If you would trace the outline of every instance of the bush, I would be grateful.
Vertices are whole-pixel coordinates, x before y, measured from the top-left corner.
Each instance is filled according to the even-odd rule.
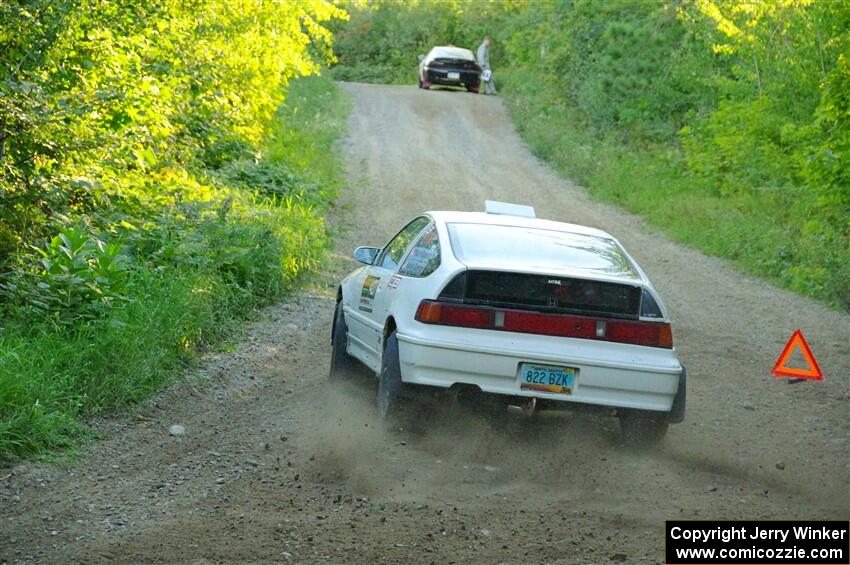
[[[126,259],[121,253],[121,247],[117,242],[107,243],[89,233],[82,221],[77,226],[60,230],[59,234],[41,248],[34,248],[38,255],[30,258],[31,263],[16,271],[2,287],[2,293],[8,304],[14,305],[14,311],[34,323],[50,320],[61,326],[72,324],[80,320],[96,318],[106,312],[116,302],[127,300],[128,282]]]
[[[318,263],[327,241],[322,213],[338,187],[338,165],[300,150],[277,152],[277,139],[300,131],[306,144],[324,145],[336,135],[346,107],[328,80],[297,82],[332,60],[327,22],[347,15],[329,0],[233,4],[225,0],[201,0],[189,3],[85,0],[34,0],[0,4],[0,316],[0,458],[29,455],[72,444],[79,437],[81,416],[136,400],[166,381],[197,347],[222,336],[231,323],[290,290],[300,275]],[[289,103],[307,117],[330,116],[334,122],[324,129],[306,128],[286,110],[277,113],[291,85]]]
[[[292,78],[317,72],[321,64],[331,61],[328,45],[332,36],[322,23],[346,14],[327,0],[306,0],[283,3],[259,2],[237,8],[225,0],[201,0],[190,4],[89,0],[37,0],[25,3],[2,3],[0,11],[0,193],[0,268],[56,234],[56,218],[67,217],[72,225],[85,214],[96,231],[108,230],[115,219],[129,211],[145,217],[176,200],[197,197],[193,180],[238,159],[254,158],[267,140],[269,126]]]
[[[133,403],[173,379],[201,347],[226,336],[236,321],[250,315],[258,307],[279,299],[321,261],[329,240],[322,216],[341,183],[341,164],[322,147],[329,147],[341,131],[348,105],[336,87],[324,77],[308,77],[293,82],[287,102],[275,118],[274,135],[254,159],[227,162],[201,176],[178,171],[138,179],[146,189],[117,207],[97,210],[98,218],[82,217],[69,227],[63,227],[69,219],[57,218],[58,234],[28,254],[19,253],[15,271],[8,275],[2,291],[6,314],[0,333],[0,459],[38,455],[59,448],[73,448],[85,434],[84,417]],[[289,150],[295,138],[304,146]]]

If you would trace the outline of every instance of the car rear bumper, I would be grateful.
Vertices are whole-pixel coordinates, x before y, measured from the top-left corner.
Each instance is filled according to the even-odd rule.
[[[497,335],[485,345],[435,340],[398,334],[402,380],[414,384],[441,387],[463,384],[476,385],[482,392],[612,407],[671,412],[682,379],[683,369],[671,350],[658,350],[657,357],[623,355],[623,345],[593,343],[574,346],[577,340],[560,338],[556,340],[523,334],[509,341]],[[520,389],[519,364],[529,362],[577,368],[576,383],[570,395]]]
[[[473,71],[458,70],[454,69],[438,70],[429,69],[425,73],[425,77],[426,81],[432,84],[463,86],[477,87],[480,83],[480,74]],[[449,72],[458,74],[460,78],[454,79],[447,78]]]

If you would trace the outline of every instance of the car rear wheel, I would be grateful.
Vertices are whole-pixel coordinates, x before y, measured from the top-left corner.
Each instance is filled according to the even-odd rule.
[[[389,421],[398,417],[400,412],[400,404],[403,398],[405,386],[401,377],[399,358],[398,342],[395,331],[388,336],[386,340],[378,386],[377,399],[377,413],[382,420]]]
[[[664,437],[669,426],[668,414],[664,412],[622,409],[618,411],[622,438],[625,445],[640,447],[648,447],[658,444]]]
[[[347,325],[345,320],[341,301],[336,305],[332,335],[331,346],[331,358],[329,376],[330,380],[339,380],[349,378],[354,374],[355,368],[355,361],[346,351],[348,338]]]

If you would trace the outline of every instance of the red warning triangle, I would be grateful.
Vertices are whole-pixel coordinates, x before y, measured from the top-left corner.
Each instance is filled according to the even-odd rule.
[[[800,329],[796,329],[788,341],[782,351],[771,372],[777,377],[788,377],[815,380],[823,380],[824,378],[821,370],[811,350]],[[803,356],[807,365],[808,369],[802,369],[787,367],[786,364],[791,356],[794,352],[795,348],[799,348],[800,352]]]

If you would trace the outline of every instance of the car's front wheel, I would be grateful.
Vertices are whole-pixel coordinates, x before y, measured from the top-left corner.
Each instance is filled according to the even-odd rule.
[[[618,413],[622,438],[625,444],[638,447],[648,447],[658,444],[664,437],[669,426],[668,414],[664,412],[622,409]]]
[[[355,369],[355,361],[347,352],[348,331],[343,311],[342,303],[341,301],[336,304],[331,343],[331,357],[329,375],[330,380],[338,380],[351,377],[354,373]]]
[[[398,416],[400,403],[402,399],[405,386],[402,380],[400,368],[398,342],[395,331],[386,338],[381,370],[379,378],[377,397],[377,413],[382,420],[388,420]]]

